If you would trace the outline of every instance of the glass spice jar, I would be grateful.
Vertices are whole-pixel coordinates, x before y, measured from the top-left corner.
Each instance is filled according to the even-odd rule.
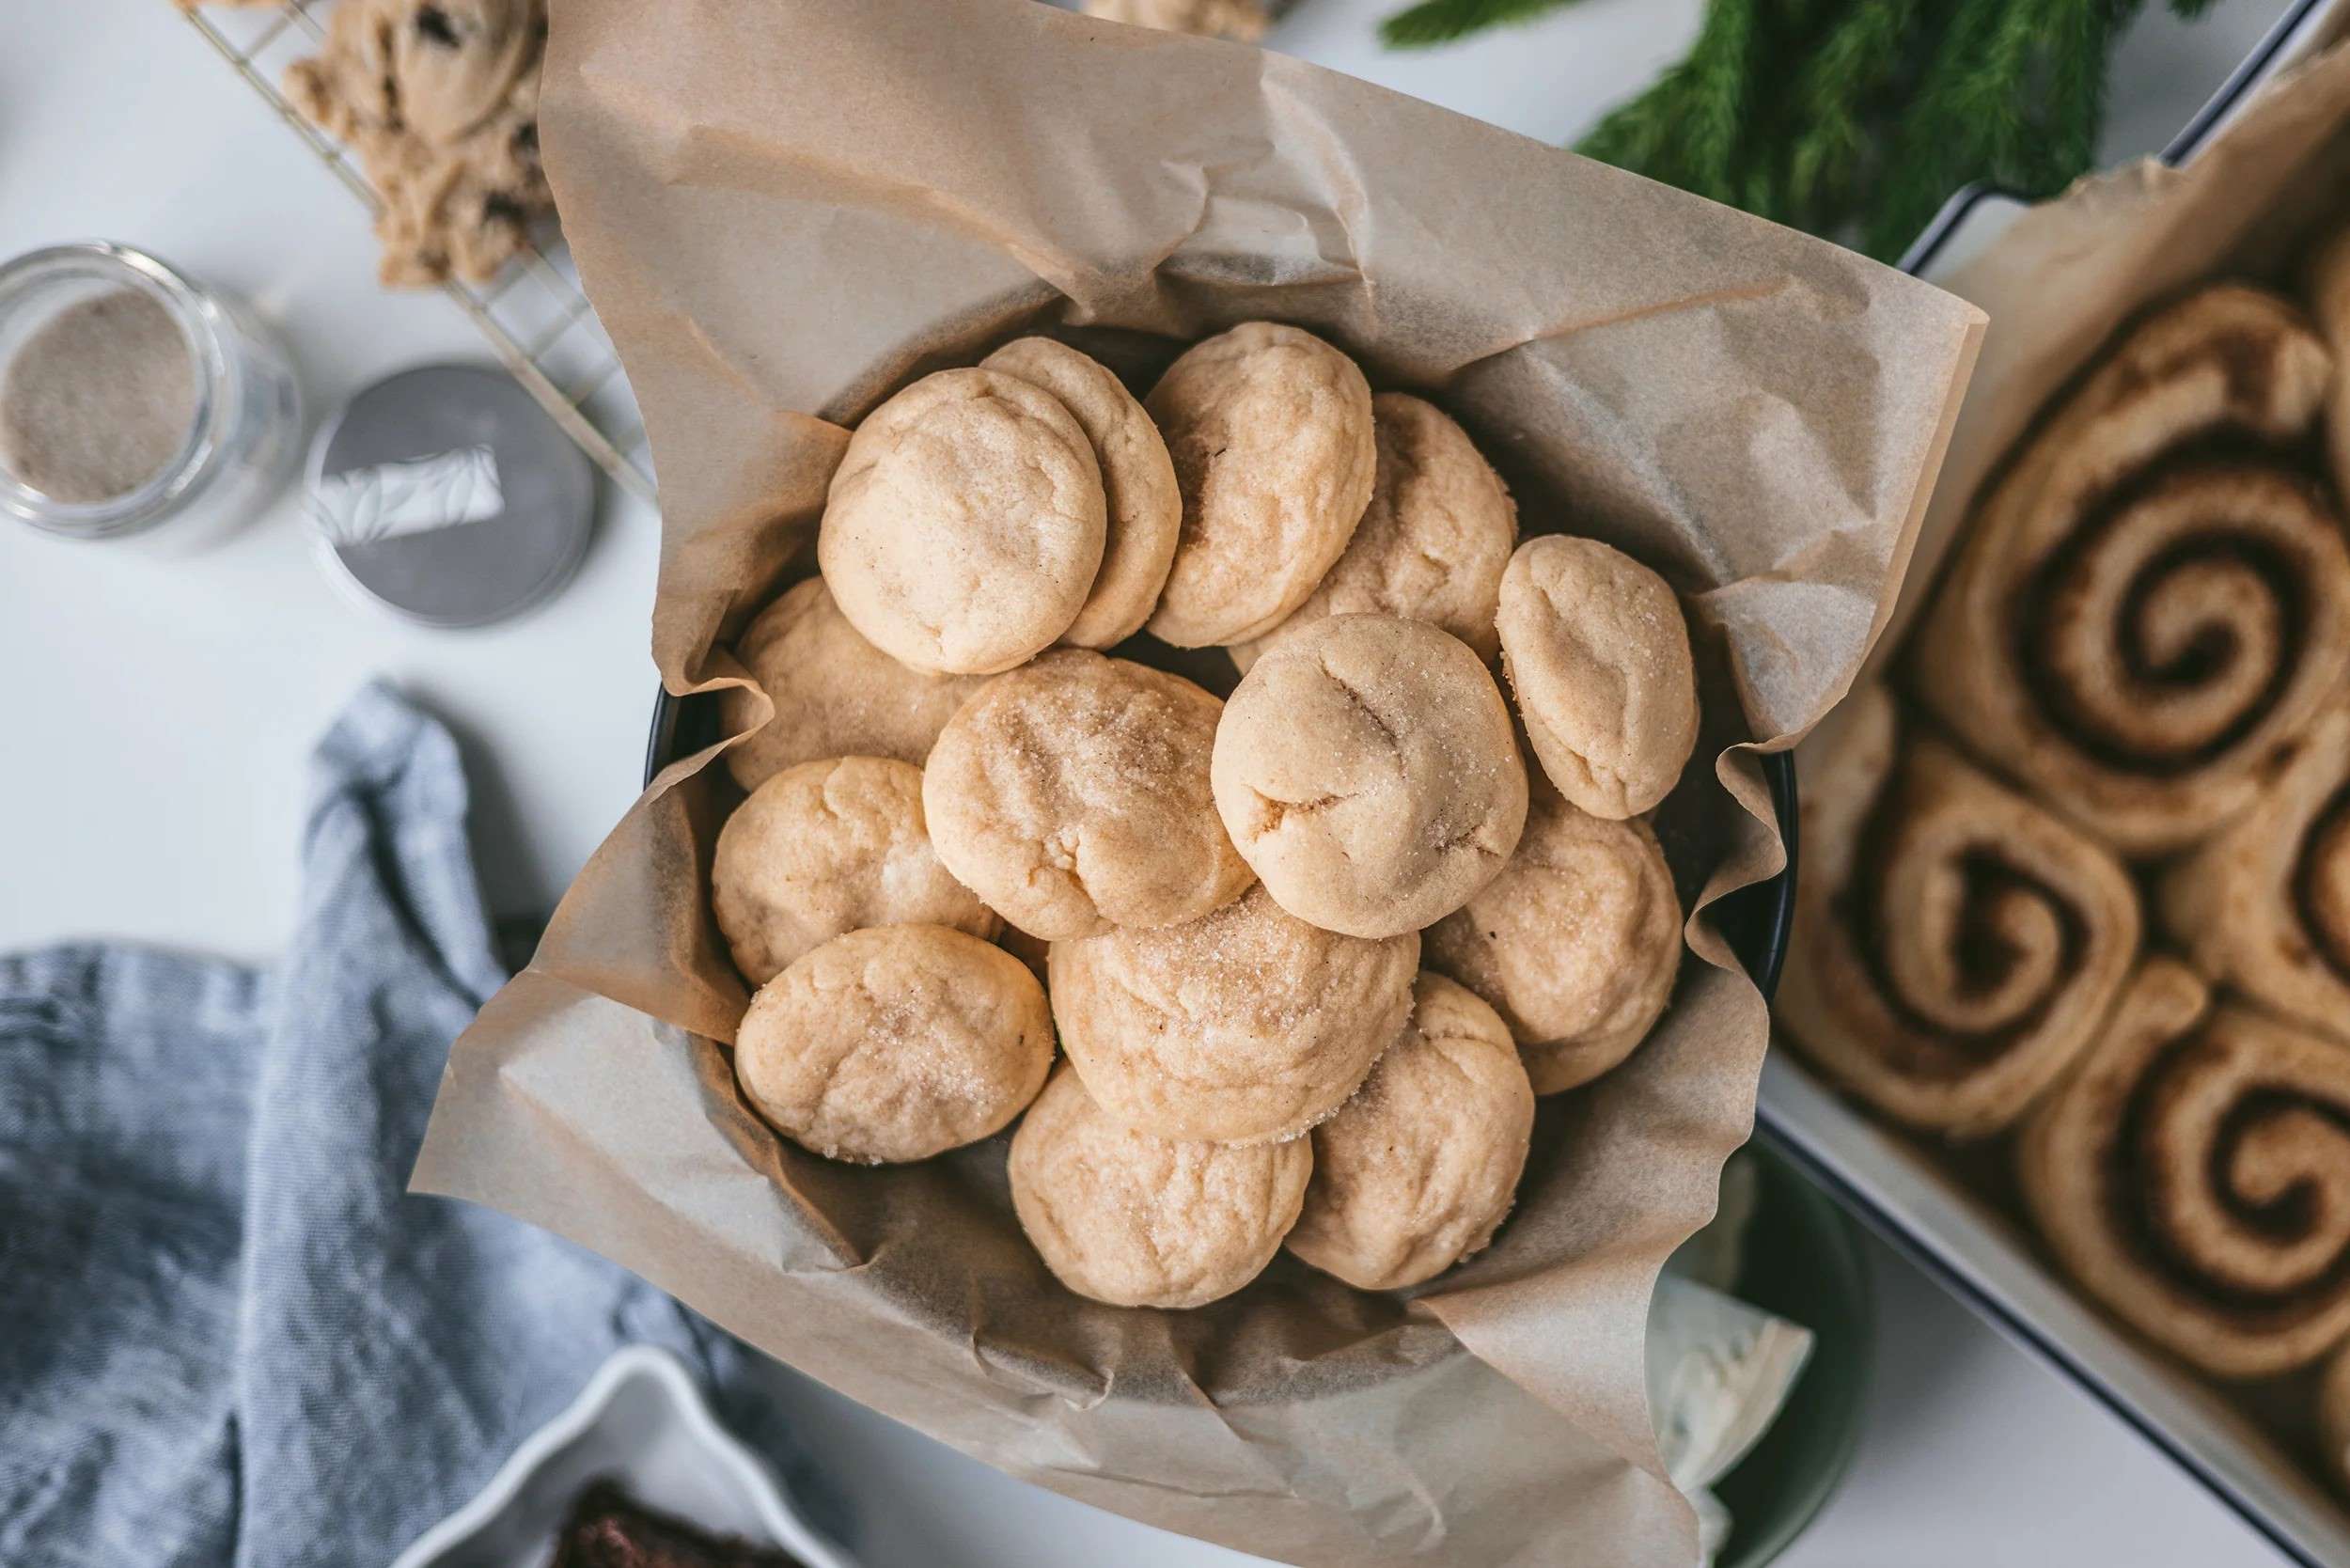
[[[0,510],[55,535],[78,539],[119,538],[167,525],[174,537],[212,536],[243,523],[290,477],[299,449],[303,412],[298,384],[283,350],[243,303],[202,287],[153,257],[119,243],[90,242],[39,249],[0,264]]]

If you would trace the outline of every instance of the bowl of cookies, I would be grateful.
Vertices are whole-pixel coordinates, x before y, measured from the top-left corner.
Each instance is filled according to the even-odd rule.
[[[585,282],[645,408],[662,478],[663,555],[650,630],[665,693],[645,791],[567,894],[535,959],[454,1047],[415,1185],[495,1205],[612,1256],[797,1370],[1022,1478],[1159,1526],[1293,1561],[1553,1560],[1610,1540],[1621,1561],[1672,1560],[1698,1529],[1658,1450],[1643,1379],[1655,1273],[1715,1210],[1721,1164],[1749,1133],[1788,870],[1786,749],[1842,695],[1888,604],[1982,326],[1966,306],[1845,252],[1293,60],[999,0],[681,6],[650,31],[627,6],[583,0],[557,12],[541,105],[548,167]],[[807,63],[789,95],[762,62]]]
[[[1681,898],[1649,815],[1678,784],[1700,730],[1696,670],[1681,601],[1660,574],[1601,541],[1522,531],[1512,494],[1464,427],[1425,397],[1372,389],[1354,359],[1302,327],[1253,321],[1180,350],[1141,393],[1070,340],[1031,334],[891,394],[857,425],[827,490],[812,566],[752,616],[733,645],[750,683],[657,706],[649,775],[723,738],[732,790],[711,865],[711,911],[750,996],[733,1055],[744,1095],[771,1127],[816,1155],[878,1165],[925,1160],[1018,1125],[1007,1161],[1018,1225],[1062,1286],[1109,1305],[1197,1308],[1247,1285],[1279,1252],[1370,1291],[1421,1285],[1484,1247],[1511,1208],[1531,1143],[1536,1098],[1589,1084],[1636,1051],[1667,1006],[1683,957]],[[1788,865],[1740,898],[1740,958],[1765,989],[1776,979],[1794,884]],[[1781,821],[1793,810],[1793,769],[1777,758],[1767,776]]]

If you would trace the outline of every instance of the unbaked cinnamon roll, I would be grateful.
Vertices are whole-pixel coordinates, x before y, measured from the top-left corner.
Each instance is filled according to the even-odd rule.
[[[2122,865],[2103,847],[1976,768],[1937,737],[1902,737],[1891,699],[1881,690],[1860,693],[1835,748],[1807,772],[1802,836],[1805,856],[1797,919],[1778,1014],[1801,1052],[1843,1087],[1888,1115],[1913,1126],[1960,1137],[1988,1134],[2013,1121],[2092,1039],[2130,970],[2141,928],[2136,893]]]
[[[2213,1004],[2208,985],[2183,963],[2154,958],[2132,980],[2107,1027],[2078,1068],[2028,1121],[2020,1150],[2021,1182],[2029,1211],[2058,1260],[2087,1292],[2148,1338],[2198,1367],[2227,1377],[2276,1374],[2315,1359],[2350,1332],[2350,1050],[2237,1003]]]
[[[2337,708],[2299,743],[2290,762],[2258,806],[2170,870],[2161,885],[2160,905],[2164,925],[2205,973],[2296,1019],[2337,1036],[2350,1036],[2350,709]]]
[[[2204,289],[2143,321],[2027,444],[1972,521],[1968,541],[1913,646],[1910,675],[1921,698],[1962,740],[2076,823],[2131,855],[2177,849],[2246,808],[2263,787],[2282,745],[2306,724],[2350,670],[2350,550],[2325,492],[2276,454],[2308,436],[2332,377],[2332,355],[2292,306],[2260,290],[2223,284]]]

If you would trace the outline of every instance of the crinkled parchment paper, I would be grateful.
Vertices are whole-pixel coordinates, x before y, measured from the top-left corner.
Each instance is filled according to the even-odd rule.
[[[1676,1004],[1646,1048],[1592,1090],[1548,1104],[1517,1211],[1488,1252],[1415,1294],[1367,1296],[1283,1259],[1239,1296],[1189,1314],[1104,1308],[1061,1291],[1027,1248],[1009,1211],[1000,1138],[917,1167],[875,1171],[826,1164],[767,1133],[738,1099],[726,1049],[745,998],[705,910],[709,847],[731,795],[714,746],[667,767],[602,848],[565,900],[537,958],[457,1044],[415,1181],[542,1223],[626,1264],[802,1372],[1017,1475],[1146,1521],[1297,1563],[1680,1564],[1694,1557],[1693,1518],[1661,1474],[1642,1390],[1644,1309],[1662,1259],[1711,1214],[1720,1161],[1748,1134],[1766,1018],[1701,906],[1782,863],[1749,742],[1788,745],[1843,693],[1881,625],[1944,447],[1982,319],[1952,298],[1829,246],[1365,84],[1240,46],[1119,27],[1024,0],[556,0],[542,119],[546,153],[575,257],[649,416],[666,520],[652,648],[671,692],[707,691],[743,679],[719,644],[805,560],[845,424],[906,380],[1030,330],[1062,331],[1144,384],[1183,341],[1260,316],[1307,324],[1359,356],[1375,384],[1425,391],[1465,422],[1519,494],[1527,526],[1605,536],[1665,570],[1688,597],[1710,676],[1712,732],[1661,823],[1698,916]]]

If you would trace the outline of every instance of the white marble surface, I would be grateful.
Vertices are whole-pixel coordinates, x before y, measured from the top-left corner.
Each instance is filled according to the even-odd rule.
[[[274,950],[290,925],[302,755],[354,683],[381,670],[431,702],[459,727],[478,782],[477,829],[493,901],[504,910],[545,908],[634,795],[654,676],[644,645],[656,547],[650,509],[613,500],[579,579],[529,617],[485,632],[431,634],[352,606],[316,569],[296,513],[285,503],[203,555],[62,543],[0,525],[0,947],[81,934],[127,936],[256,957]],[[256,301],[288,334],[316,405],[420,359],[481,356],[470,328],[442,298],[380,294],[363,214],[161,0],[13,1],[0,66],[0,256],[68,238],[107,236],[140,243]],[[1886,1328],[1865,1450],[1847,1485],[1787,1562],[1793,1568],[2130,1562],[2159,1568],[2266,1568],[2281,1560],[2098,1407],[2007,1347],[1908,1267],[1877,1251]],[[1205,1565],[1249,1560],[1149,1530],[1023,1486],[787,1373],[777,1381],[864,1527],[870,1568]],[[1371,33],[1388,0],[1299,0],[1275,45],[1549,139],[1569,137],[1682,49],[1695,29],[1699,0],[1586,0],[1541,23],[1433,55],[1384,55]],[[2279,0],[2224,0],[2200,28],[2152,17],[2125,42],[2107,150],[2121,156],[2164,142],[2280,8]]]

